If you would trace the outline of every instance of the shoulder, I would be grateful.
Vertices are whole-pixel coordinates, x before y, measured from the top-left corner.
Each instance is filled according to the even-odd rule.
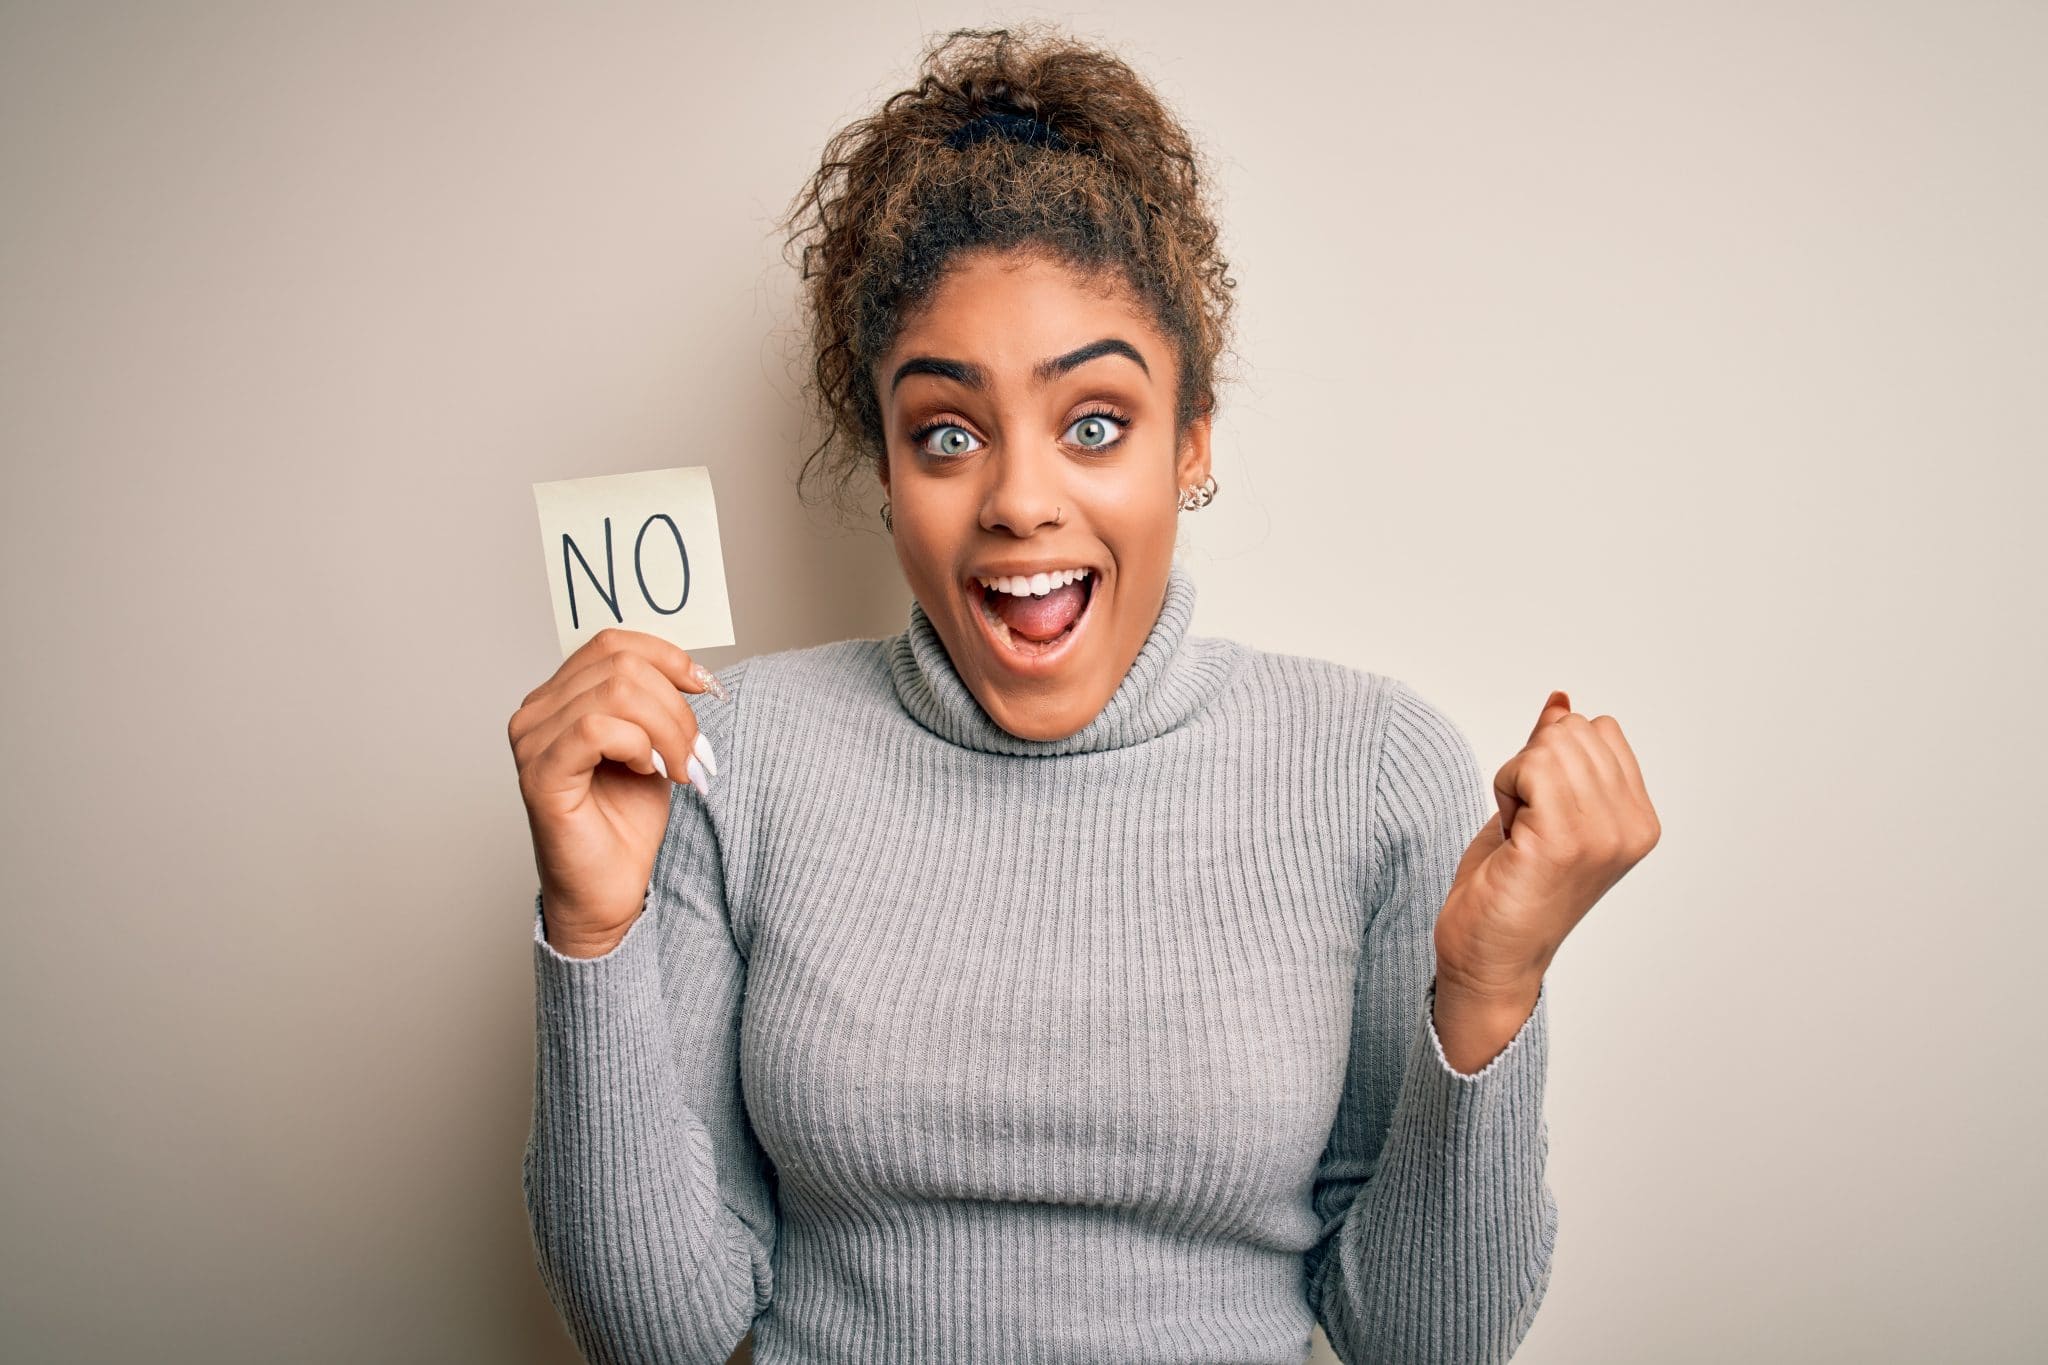
[[[887,702],[892,690],[885,637],[845,639],[753,655],[713,671],[727,693],[725,701],[704,693],[687,694],[701,727],[714,743],[739,747],[751,735],[806,727],[821,715],[832,715],[840,725],[866,708]]]
[[[1236,645],[1245,657],[1242,667],[1245,677],[1276,702],[1292,705],[1358,704],[1368,702],[1392,680],[1382,675],[1318,656],[1269,650],[1243,644]]]
[[[1325,741],[1339,734],[1358,736],[1366,753],[1376,750],[1391,712],[1410,705],[1415,695],[1402,680],[1392,676],[1317,656],[1268,650],[1236,643],[1242,657],[1234,690],[1240,704],[1283,724],[1312,720]]]
[[[1372,823],[1376,856],[1382,867],[1419,849],[1454,862],[1486,819],[1490,804],[1490,784],[1481,772],[1474,748],[1463,728],[1441,707],[1402,680],[1393,680],[1387,692],[1374,776]]]
[[[1464,730],[1440,704],[1400,677],[1314,656],[1266,650],[1240,644],[1244,657],[1234,691],[1239,706],[1279,733],[1300,734],[1327,761],[1349,760],[1381,790],[1462,780],[1477,769],[1474,750]]]
[[[1381,766],[1386,777],[1400,780],[1419,772],[1458,777],[1477,766],[1473,747],[1463,728],[1441,707],[1403,680],[1391,679],[1385,698]]]

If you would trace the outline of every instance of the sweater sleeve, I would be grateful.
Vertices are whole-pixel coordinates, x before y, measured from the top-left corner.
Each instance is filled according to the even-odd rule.
[[[654,864],[645,907],[623,940],[600,958],[561,955],[545,939],[540,895],[535,896],[536,1076],[534,1111],[522,1178],[538,1269],[553,1302],[578,1347],[593,1365],[724,1363],[770,1299],[777,1227],[771,1169],[748,1123],[740,1087],[738,1037],[746,970],[728,916],[718,828],[736,778],[734,733],[744,663],[720,674],[732,700],[687,694],[721,764],[707,800],[694,786],[673,785],[668,829]]]
[[[1351,1365],[1506,1362],[1522,1341],[1548,1288],[1557,1227],[1557,1204],[1544,1176],[1549,1136],[1543,1110],[1547,1047],[1547,978],[1527,1021],[1501,1052],[1470,1076],[1451,1068],[1434,1026],[1435,924],[1464,851],[1489,816],[1489,796],[1470,743],[1450,720],[1395,679],[1374,787],[1372,827],[1377,874],[1356,985],[1347,1077],[1330,1141],[1318,1168],[1312,1203],[1323,1227],[1306,1265],[1311,1301],[1336,1354]]]

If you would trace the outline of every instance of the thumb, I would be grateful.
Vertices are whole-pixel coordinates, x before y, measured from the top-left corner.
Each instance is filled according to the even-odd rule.
[[[1510,836],[1514,816],[1522,803],[1512,790],[1514,769],[1519,766],[1511,761],[1507,771],[1502,774],[1502,780],[1496,782],[1495,791],[1501,810],[1500,829],[1503,841]],[[1530,737],[1532,742],[1544,727],[1572,713],[1568,693],[1560,689],[1550,693]]]
[[[1452,887],[1467,884],[1476,875],[1479,867],[1487,862],[1504,844],[1499,818],[1490,818],[1481,825],[1461,855],[1452,879]]]
[[[1561,689],[1551,691],[1530,736],[1532,741],[1545,725],[1553,723],[1572,710],[1568,694]]]
[[[1468,846],[1466,857],[1473,862],[1483,862],[1506,842],[1502,819],[1496,818],[1487,821],[1479,830]]]

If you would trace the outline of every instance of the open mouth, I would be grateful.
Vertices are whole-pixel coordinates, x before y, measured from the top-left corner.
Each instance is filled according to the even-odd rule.
[[[996,655],[1016,670],[1039,673],[1055,666],[1073,646],[1089,620],[1098,574],[1092,568],[1077,580],[1028,597],[1019,597],[970,579],[965,590],[973,600],[974,614]],[[1045,631],[1056,624],[1059,628],[1049,636]]]

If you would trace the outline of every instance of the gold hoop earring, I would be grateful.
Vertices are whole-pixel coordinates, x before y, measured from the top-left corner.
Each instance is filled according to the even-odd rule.
[[[1194,486],[1181,490],[1177,505],[1181,511],[1197,510],[1209,504],[1215,498],[1219,486],[1213,475],[1208,475],[1202,485]]]

